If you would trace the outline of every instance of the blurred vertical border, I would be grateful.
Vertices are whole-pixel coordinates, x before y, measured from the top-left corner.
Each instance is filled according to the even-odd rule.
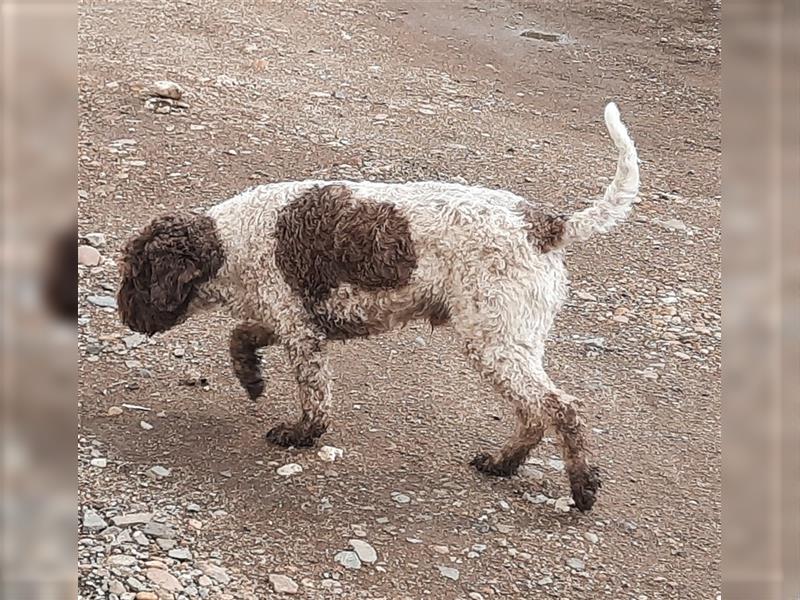
[[[724,307],[723,448],[723,562],[724,598],[748,600],[796,600],[800,598],[800,338],[800,229],[798,223],[800,203],[800,3],[795,0],[724,0],[723,5],[723,191],[723,303]]]
[[[76,228],[77,70],[77,6],[72,2],[2,1],[0,44],[2,51],[2,75],[0,85],[2,116],[2,202],[0,263],[2,267],[2,322],[0,326],[2,378],[0,447],[2,451],[2,504],[0,508],[0,539],[2,543],[1,598],[12,600],[71,598],[77,597],[77,491],[76,314],[67,319],[63,310],[54,310],[52,292],[57,288],[76,295],[76,243],[68,244],[69,260],[55,261],[63,258],[64,246],[59,250],[54,242]],[[71,283],[58,285],[62,274]]]

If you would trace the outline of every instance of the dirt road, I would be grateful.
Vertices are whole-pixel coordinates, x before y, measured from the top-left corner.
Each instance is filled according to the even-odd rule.
[[[80,464],[81,502],[80,583],[83,598],[268,598],[283,590],[304,598],[466,599],[515,598],[715,599],[720,589],[720,4],[689,0],[661,2],[413,2],[83,1],[80,6],[80,228],[100,249],[102,264],[80,267]],[[115,251],[129,235],[158,213],[205,208],[253,184],[310,177],[387,180],[440,179],[504,188],[570,213],[601,193],[614,170],[614,151],[602,124],[602,107],[617,100],[641,154],[642,198],[627,225],[568,252],[573,288],[548,349],[547,366],[554,381],[583,399],[605,485],[593,513],[561,512],[568,489],[555,444],[545,439],[520,478],[488,481],[466,464],[477,451],[498,447],[513,425],[511,410],[470,370],[449,331],[416,326],[383,337],[336,346],[335,421],[322,443],[343,449],[343,458],[327,464],[313,451],[288,451],[268,445],[262,434],[297,411],[291,376],[278,349],[266,352],[267,397],[252,404],[235,384],[226,353],[231,321],[215,314],[146,341],[124,329],[103,301],[116,287]],[[156,80],[173,80],[186,88],[185,106],[146,106],[147,88]],[[297,462],[303,472],[284,477],[277,468]],[[133,524],[117,517],[147,513]]]

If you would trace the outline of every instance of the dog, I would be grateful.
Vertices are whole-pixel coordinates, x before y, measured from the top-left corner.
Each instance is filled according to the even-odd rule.
[[[551,426],[560,443],[575,505],[581,511],[591,510],[600,486],[599,470],[588,462],[587,436],[578,401],[554,385],[543,368],[544,343],[567,294],[564,248],[609,230],[626,218],[639,190],[638,154],[614,103],[605,107],[605,123],[618,152],[616,174],[601,200],[571,216],[555,215],[508,191],[430,181],[398,184],[315,180],[269,184],[252,188],[211,208],[203,215],[167,215],[155,219],[125,245],[120,262],[121,282],[117,299],[122,322],[133,330],[150,335],[170,329],[200,311],[222,306],[240,322],[231,335],[230,351],[236,375],[251,398],[257,398],[264,390],[257,349],[279,343],[283,345],[296,377],[302,413],[296,422],[279,424],[267,433],[267,440],[285,447],[310,447],[327,429],[331,407],[331,383],[327,355],[330,342],[384,333],[416,319],[426,319],[434,327],[449,325],[461,341],[470,363],[515,407],[517,430],[498,452],[478,454],[470,463],[480,471],[493,476],[512,476]]]

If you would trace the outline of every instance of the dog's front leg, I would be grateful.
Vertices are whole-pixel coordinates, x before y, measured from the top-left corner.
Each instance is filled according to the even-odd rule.
[[[278,339],[273,330],[263,324],[251,322],[245,322],[236,326],[231,334],[229,349],[234,373],[251,400],[255,400],[264,392],[264,382],[262,377],[260,360],[256,352],[260,348],[270,346],[277,343]]]
[[[280,424],[269,431],[266,436],[269,441],[281,446],[307,447],[312,446],[327,429],[327,413],[331,400],[331,384],[327,357],[325,353],[325,341],[314,336],[310,335],[301,339],[294,339],[286,343],[287,352],[295,373],[302,413],[301,417],[297,422]]]

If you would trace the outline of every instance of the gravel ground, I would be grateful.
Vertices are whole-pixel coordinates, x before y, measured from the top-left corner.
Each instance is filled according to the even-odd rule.
[[[404,599],[571,598],[715,598],[720,589],[720,3],[688,0],[657,2],[349,2],[161,1],[117,2],[84,0],[80,5],[80,230],[86,239],[80,270],[80,515],[80,597],[119,600],[270,597]],[[607,100],[618,101],[643,159],[641,200],[629,222],[611,234],[569,249],[573,293],[556,326],[547,357],[549,373],[567,390],[584,398],[605,485],[593,512],[581,515],[567,505],[568,488],[553,440],[546,439],[518,478],[488,481],[466,465],[475,452],[500,445],[513,424],[511,410],[469,369],[449,331],[416,326],[378,338],[341,344],[335,350],[335,423],[322,442],[343,452],[289,451],[266,444],[263,432],[296,412],[292,379],[277,349],[265,354],[266,398],[252,404],[235,383],[226,353],[230,320],[213,314],[148,340],[121,327],[112,308],[116,279],[115,254],[121,242],[157,213],[204,208],[257,183],[310,177],[384,180],[439,179],[502,187],[570,213],[601,193],[614,169],[614,151],[602,124],[602,107]],[[185,92],[179,101],[151,100],[150,89],[159,80],[177,81]]]

